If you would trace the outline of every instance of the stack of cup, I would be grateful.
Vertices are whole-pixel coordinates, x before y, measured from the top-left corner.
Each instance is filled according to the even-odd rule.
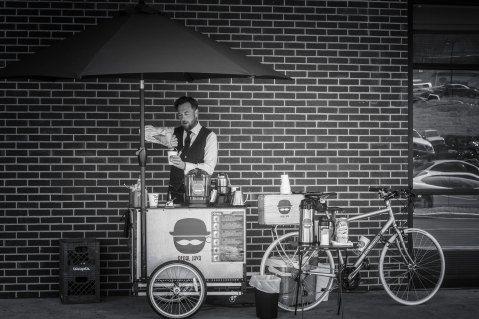
[[[291,188],[288,176],[287,174],[283,174],[285,175],[281,175],[281,179],[280,194],[284,195],[288,195],[291,194]]]

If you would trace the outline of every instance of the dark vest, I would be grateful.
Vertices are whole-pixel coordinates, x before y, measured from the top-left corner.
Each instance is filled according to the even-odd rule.
[[[205,149],[207,137],[211,132],[210,130],[203,126],[200,130],[194,142],[190,146],[187,152],[182,152],[180,158],[185,162],[197,164],[204,162]],[[184,183],[184,171],[174,166],[170,166],[170,186],[172,186],[176,189],[179,189]],[[184,127],[178,127],[174,129],[174,134],[178,139],[178,146],[177,148],[180,152],[183,148],[183,139]]]

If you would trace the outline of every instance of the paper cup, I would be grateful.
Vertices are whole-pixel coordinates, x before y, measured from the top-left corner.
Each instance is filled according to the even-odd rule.
[[[168,158],[168,162],[171,166],[172,165],[171,158],[173,156],[177,156],[178,154],[179,153],[175,150],[168,150],[167,153]]]
[[[159,193],[148,193],[149,204],[150,208],[155,208],[159,205],[158,204]]]

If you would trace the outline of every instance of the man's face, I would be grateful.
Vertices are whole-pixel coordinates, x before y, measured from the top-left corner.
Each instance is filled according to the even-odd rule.
[[[186,102],[178,106],[177,113],[177,115],[180,121],[181,126],[186,130],[190,130],[194,127],[195,127],[198,122],[198,110],[194,110],[190,103]]]

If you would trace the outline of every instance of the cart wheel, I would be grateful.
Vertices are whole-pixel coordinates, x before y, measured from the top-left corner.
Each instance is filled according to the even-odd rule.
[[[194,266],[184,261],[170,261],[161,265],[154,270],[148,282],[147,293],[149,305],[160,315],[167,318],[187,318],[199,311],[206,297],[206,283],[204,278],[200,271]]]

